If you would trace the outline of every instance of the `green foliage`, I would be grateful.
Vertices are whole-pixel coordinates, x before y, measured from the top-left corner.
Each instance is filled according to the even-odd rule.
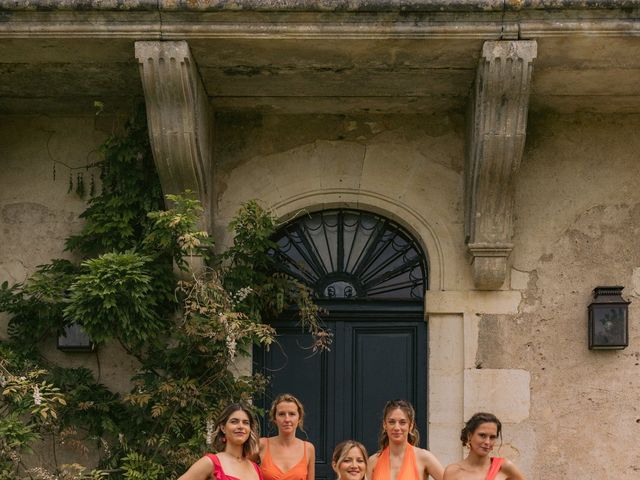
[[[166,210],[148,213],[148,218],[153,221],[152,225],[143,241],[143,247],[150,252],[156,251],[168,252],[173,260],[179,268],[186,270],[188,266],[187,258],[195,256],[201,257],[205,260],[209,258],[213,242],[206,231],[198,230],[198,225],[203,209],[199,201],[193,198],[193,193],[187,189],[184,195],[170,195],[166,196],[172,207]]]
[[[0,310],[10,312],[9,333],[16,342],[22,343],[26,346],[33,345],[44,338],[57,335],[63,331],[64,327],[68,324],[63,315],[64,303],[68,290],[78,271],[77,267],[67,260],[55,260],[51,263],[39,266],[27,284],[16,284],[10,287],[5,281],[0,288]]]
[[[88,202],[83,231],[67,240],[67,248],[85,258],[79,265],[60,259],[42,266],[23,284],[0,286],[0,310],[10,313],[10,342],[0,342],[0,382],[4,391],[0,401],[0,480],[30,478],[80,479],[101,478],[148,480],[176,478],[208,448],[206,441],[212,419],[231,401],[249,400],[264,388],[267,380],[259,375],[239,376],[233,372],[234,359],[255,344],[270,345],[275,333],[266,321],[277,317],[287,306],[296,305],[303,325],[316,337],[315,350],[328,348],[332,337],[323,329],[310,291],[286,275],[274,273],[270,239],[276,227],[275,219],[254,200],[243,205],[230,226],[234,233],[234,245],[225,253],[213,255],[213,241],[202,228],[202,208],[191,192],[167,196],[168,209],[163,210],[157,176],[153,168],[146,129],[142,117],[134,117],[122,136],[113,136],[103,145],[102,192]],[[130,380],[131,391],[124,396],[110,391],[85,368],[65,368],[47,363],[38,353],[44,339],[59,335],[70,323],[79,323],[96,343],[118,342],[139,361],[140,369]],[[57,466],[55,472],[25,465],[23,458],[34,441],[45,437],[85,455],[90,448],[100,452],[99,469],[90,470],[78,463]],[[202,259],[208,263],[197,272],[188,270]]]
[[[126,126],[124,134],[111,136],[102,146],[101,151],[105,160],[99,164],[102,189],[101,194],[89,200],[89,206],[81,216],[85,221],[82,232],[69,238],[66,245],[68,250],[79,252],[87,256],[93,256],[112,251],[124,251],[138,247],[150,222],[147,218],[147,212],[161,209],[163,205],[162,191],[154,165],[148,137],[143,107],[139,107]]]
[[[58,388],[45,380],[47,372],[29,365],[20,355],[16,355],[8,348],[0,346],[0,384],[2,395],[0,406],[0,479],[18,479],[20,470],[24,470],[23,455],[32,453],[31,444],[56,428],[58,416],[58,408],[67,404]]]
[[[122,458],[122,468],[124,472],[123,478],[131,480],[156,480],[165,478],[164,470],[163,466],[147,458],[143,455],[133,452]]]
[[[72,322],[79,323],[96,343],[101,343],[109,339],[118,338],[128,349],[136,349],[160,333],[161,329],[166,326],[166,319],[162,318],[156,299],[152,292],[151,277],[146,266],[152,260],[133,251],[124,253],[108,253],[82,262],[83,271],[69,288],[69,303],[64,310],[65,317]]]

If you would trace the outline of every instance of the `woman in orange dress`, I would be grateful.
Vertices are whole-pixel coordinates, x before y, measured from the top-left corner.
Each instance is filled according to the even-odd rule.
[[[278,432],[276,436],[265,438],[260,438],[260,468],[265,480],[315,480],[315,450],[313,445],[296,437],[296,432],[299,427],[303,432],[304,408],[301,402],[293,395],[284,393],[278,396],[273,402],[269,414],[270,421],[276,426]]]
[[[250,460],[258,451],[258,425],[252,413],[245,405],[235,403],[229,406],[222,412],[217,421],[213,441],[214,448],[217,454],[207,454],[192,465],[178,480],[206,480],[210,479],[219,480],[262,480],[262,475],[257,465]]]
[[[512,462],[503,458],[490,456],[497,440],[501,435],[502,425],[495,415],[488,413],[476,413],[466,422],[460,437],[462,445],[470,449],[466,458],[460,462],[447,466],[444,476],[444,480],[525,480],[524,476]]]
[[[427,450],[416,447],[419,441],[419,434],[415,425],[415,412],[413,406],[407,400],[393,400],[386,403],[383,413],[383,421],[379,441],[380,450],[369,458],[368,477],[372,480],[427,480],[429,476],[436,480],[443,480],[443,467],[434,455]]]

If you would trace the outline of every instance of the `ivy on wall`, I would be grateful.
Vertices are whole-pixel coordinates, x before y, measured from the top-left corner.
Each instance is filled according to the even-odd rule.
[[[90,199],[82,217],[85,221],[82,232],[67,239],[66,248],[82,258],[76,263],[61,259],[42,266],[24,283],[0,287],[0,310],[9,313],[9,341],[0,342],[0,479],[95,479],[100,478],[149,480],[175,478],[208,449],[208,425],[229,401],[247,400],[265,387],[267,379],[259,375],[237,376],[230,369],[236,356],[246,352],[254,344],[269,345],[275,338],[268,321],[295,303],[303,324],[314,335],[316,349],[327,348],[332,338],[319,321],[319,311],[308,289],[286,275],[276,273],[268,250],[274,246],[269,239],[276,227],[275,219],[254,200],[243,205],[230,227],[234,233],[234,245],[227,251],[216,255],[208,233],[196,229],[202,208],[189,192],[169,197],[171,208],[165,209],[151,154],[144,115],[141,109],[130,121],[122,135],[110,137],[102,146],[103,160],[99,163],[102,191]],[[98,346],[117,341],[141,366],[130,380],[132,390],[124,396],[110,391],[85,368],[67,368],[47,362],[39,352],[45,340],[60,336],[69,325],[79,324]],[[49,440],[55,449],[62,444],[78,451],[78,463],[58,466],[54,454],[53,465],[36,466],[28,456],[41,440]],[[196,274],[188,271],[189,258],[202,258],[207,266]],[[82,465],[89,451],[100,458],[96,469]]]

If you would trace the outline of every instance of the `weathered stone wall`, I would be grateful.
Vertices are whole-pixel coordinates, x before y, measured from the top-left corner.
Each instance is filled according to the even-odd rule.
[[[70,167],[80,167],[99,160],[96,150],[112,130],[122,125],[122,119],[113,117],[78,116],[74,117],[24,116],[0,116],[0,159],[2,167],[0,182],[0,282],[7,281],[11,284],[24,281],[38,266],[56,258],[74,259],[70,253],[64,251],[65,238],[79,231],[82,225],[79,216],[86,207],[85,201],[73,193],[68,193]],[[71,366],[83,366],[91,369],[101,382],[117,391],[128,391],[130,374],[135,363],[129,360],[118,345],[108,345],[93,353],[64,353],[56,350],[56,338],[47,339],[44,349],[45,358]],[[83,169],[88,197],[90,174],[95,173],[95,180],[99,184],[99,172],[95,169],[87,171]],[[6,336],[6,314],[0,314],[0,336]],[[73,170],[74,186],[78,170]]]
[[[640,471],[640,454],[632,446],[640,430],[640,411],[637,400],[640,396],[640,330],[638,326],[638,268],[640,264],[640,193],[639,188],[640,116],[608,116],[586,115],[572,116],[532,115],[527,146],[517,185],[517,218],[513,268],[520,272],[517,288],[523,289],[523,301],[516,316],[482,318],[479,359],[487,368],[523,368],[531,373],[531,423],[535,430],[536,474],[541,478],[605,478],[636,479]],[[589,351],[587,347],[587,310],[593,288],[602,285],[625,285],[624,297],[630,300],[630,346],[622,351]]]
[[[308,209],[315,210],[340,206],[348,206],[376,211],[400,222],[421,240],[430,257],[431,287],[438,290],[470,287],[464,251],[462,199],[463,177],[464,119],[462,115],[441,116],[401,115],[340,116],[322,115],[218,115],[215,121],[214,154],[215,235],[224,239],[225,227],[241,202],[258,197],[281,218],[286,218]],[[447,275],[443,275],[445,260],[448,266]]]
[[[517,461],[530,479],[597,478],[637,479],[640,459],[633,445],[640,429],[640,379],[640,334],[637,303],[640,292],[640,202],[638,153],[640,149],[640,115],[557,115],[532,112],[523,162],[517,177],[515,234],[510,277],[500,292],[474,292],[463,236],[463,173],[465,120],[463,116],[393,115],[344,116],[332,115],[272,115],[217,113],[214,123],[214,156],[215,232],[221,246],[230,240],[225,226],[241,202],[258,197],[283,220],[301,211],[343,206],[374,210],[403,224],[422,242],[429,255],[432,275],[426,306],[430,324],[430,446],[445,464],[462,454],[457,436],[462,418],[476,409],[494,410],[505,422],[505,438],[500,453]],[[93,117],[38,117],[0,118],[0,148],[3,171],[0,181],[0,280],[21,281],[39,264],[63,255],[64,238],[81,227],[77,217],[85,202],[67,193],[68,170],[59,165],[55,182],[52,178],[53,159],[72,165],[83,165],[111,128],[110,120],[95,126]],[[625,297],[630,300],[630,346],[623,351],[597,352],[587,350],[586,311],[595,285],[625,285]],[[115,347],[99,349],[101,382],[123,391],[133,365],[118,363]],[[53,338],[46,355],[98,370],[94,355],[57,353]]]
[[[219,115],[216,119],[216,230],[219,235],[238,204],[250,198],[261,198],[284,219],[304,208],[315,209],[344,205],[377,210],[405,224],[425,243],[437,278],[431,281],[432,294],[427,300],[427,311],[431,313],[430,435],[432,447],[447,463],[461,453],[456,437],[440,441],[437,435],[456,436],[461,416],[478,409],[494,410],[505,419],[505,442],[500,453],[518,461],[530,478],[590,478],[614,469],[616,478],[636,478],[640,462],[637,453],[621,445],[631,445],[640,425],[640,412],[634,401],[640,392],[637,308],[631,303],[631,347],[619,352],[590,352],[587,348],[586,310],[596,285],[626,285],[626,297],[634,301],[640,256],[635,233],[640,227],[637,154],[640,140],[635,133],[640,125],[640,116],[558,116],[535,113],[531,115],[526,151],[516,185],[516,222],[511,277],[503,287],[514,295],[490,292],[469,296],[463,292],[473,290],[462,237],[462,151],[464,124],[463,117],[395,116],[267,116]],[[444,349],[432,343],[437,340],[447,344]],[[427,227],[414,217],[413,212],[424,219]]]

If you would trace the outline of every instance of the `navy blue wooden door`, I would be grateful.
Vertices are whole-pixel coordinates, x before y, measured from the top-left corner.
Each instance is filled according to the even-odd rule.
[[[273,398],[283,392],[293,393],[303,402],[306,412],[304,427],[307,434],[300,434],[316,446],[316,478],[320,480],[336,478],[330,466],[333,447],[342,440],[351,438],[362,441],[371,454],[377,450],[377,440],[381,423],[381,412],[386,401],[397,398],[409,399],[416,407],[418,426],[424,438],[426,424],[427,356],[426,326],[421,314],[387,312],[364,312],[332,315],[326,324],[334,333],[334,341],[330,351],[315,355],[306,347],[311,343],[309,337],[291,322],[275,322],[279,343],[271,347],[270,351],[255,351],[256,368],[270,376],[271,381],[269,389],[259,403],[267,409]],[[263,424],[264,434],[275,434],[274,428]]]

